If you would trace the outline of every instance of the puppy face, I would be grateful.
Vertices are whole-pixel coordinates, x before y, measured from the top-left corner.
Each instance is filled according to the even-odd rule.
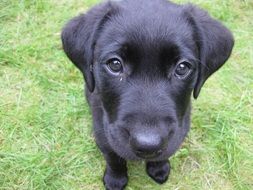
[[[104,139],[117,154],[126,159],[164,160],[173,154],[178,148],[184,139],[190,127],[190,98],[193,91],[196,99],[201,87],[207,78],[214,72],[223,65],[229,56],[233,46],[233,38],[229,31],[218,22],[209,17],[205,12],[190,5],[181,6],[162,0],[147,1],[137,0],[138,1],[128,0],[122,2],[104,3],[94,8],[89,12],[74,19],[63,30],[62,39],[65,52],[78,68],[83,72],[86,83],[90,93],[89,98],[95,97],[101,107],[102,116],[101,121],[106,140]],[[91,102],[91,108],[96,109]]]
[[[114,150],[124,157],[133,158],[163,159],[171,155],[178,147],[182,142],[189,128],[190,100],[191,93],[197,78],[198,50],[194,41],[192,28],[183,20],[173,24],[167,25],[171,21],[166,18],[161,17],[160,13],[156,15],[142,14],[136,19],[129,17],[132,12],[128,10],[119,14],[105,24],[96,44],[95,53],[94,75],[97,91],[101,98],[106,115],[105,120],[105,126],[106,134],[110,144]]]

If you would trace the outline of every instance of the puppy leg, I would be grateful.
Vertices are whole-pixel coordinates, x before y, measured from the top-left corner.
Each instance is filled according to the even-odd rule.
[[[106,161],[106,169],[104,175],[103,180],[106,190],[123,190],[126,185],[127,185],[128,179],[127,172],[127,168],[126,161],[118,156],[114,153],[113,154],[112,152],[105,155],[104,154]]]
[[[146,171],[150,177],[158,183],[161,184],[167,181],[168,177],[170,173],[170,165],[169,161],[165,160],[166,161],[151,162],[147,162],[146,165]]]

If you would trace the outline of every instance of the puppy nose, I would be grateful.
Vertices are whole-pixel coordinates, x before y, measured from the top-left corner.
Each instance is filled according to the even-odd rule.
[[[152,134],[140,133],[138,134],[133,134],[135,135],[131,138],[130,143],[131,145],[133,150],[138,157],[145,158],[152,158],[156,157],[162,153],[163,144],[163,139],[160,135],[156,134]]]

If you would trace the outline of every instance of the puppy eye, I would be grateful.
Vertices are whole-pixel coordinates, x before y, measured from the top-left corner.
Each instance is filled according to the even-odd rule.
[[[122,72],[123,68],[122,64],[120,60],[116,58],[114,58],[107,61],[107,66],[111,72],[116,73],[116,74]]]
[[[177,64],[175,71],[175,75],[180,78],[184,78],[185,77],[190,73],[191,69],[191,64],[185,61],[182,61],[184,62],[179,62],[181,63]]]

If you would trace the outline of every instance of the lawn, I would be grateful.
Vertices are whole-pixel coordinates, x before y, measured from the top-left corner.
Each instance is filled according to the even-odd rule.
[[[70,62],[63,53],[60,38],[61,28],[67,20],[81,12],[85,11],[98,1],[90,0],[0,0],[0,190],[26,190],[30,189],[53,190],[63,189],[68,190],[96,190],[103,189],[102,178],[105,163],[102,156],[94,142],[91,126],[91,115],[83,94],[83,80],[80,73]],[[220,20],[233,31],[235,38],[235,47],[231,57],[225,66],[209,79],[204,87],[198,100],[193,102],[192,129],[182,147],[171,159],[172,169],[170,177],[167,183],[161,186],[153,182],[145,173],[144,163],[129,162],[129,175],[130,179],[127,189],[132,190],[200,190],[207,189],[220,190],[253,190],[253,184],[253,20],[253,0],[191,0],[195,3],[209,11],[211,15]],[[187,2],[180,0],[174,0],[178,2]]]

